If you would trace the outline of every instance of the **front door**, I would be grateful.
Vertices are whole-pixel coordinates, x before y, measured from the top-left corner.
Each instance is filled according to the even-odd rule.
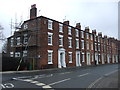
[[[61,48],[63,49],[59,49],[58,52],[58,68],[66,67],[65,56],[65,49]]]
[[[98,62],[98,54],[96,52],[95,55],[96,64],[100,64]]]
[[[90,53],[87,53],[87,65],[91,65],[90,58]]]
[[[108,63],[110,63],[110,55],[107,56]]]
[[[76,66],[81,66],[80,57],[80,52],[78,50],[76,53]]]

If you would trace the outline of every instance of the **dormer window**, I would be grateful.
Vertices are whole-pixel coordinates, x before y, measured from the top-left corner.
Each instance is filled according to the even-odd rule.
[[[29,24],[25,23],[23,28],[26,30],[27,28],[28,30],[28,25]]]

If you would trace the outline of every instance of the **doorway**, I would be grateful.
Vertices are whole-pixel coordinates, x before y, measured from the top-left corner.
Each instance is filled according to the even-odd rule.
[[[76,66],[81,66],[80,57],[80,52],[78,50],[76,53]]]
[[[66,67],[65,56],[65,49],[61,48],[58,50],[58,68]]]

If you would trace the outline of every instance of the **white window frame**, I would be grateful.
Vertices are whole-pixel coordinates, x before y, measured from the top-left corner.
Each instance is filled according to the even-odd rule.
[[[24,50],[23,53],[23,57],[26,57],[28,52],[26,51],[28,50]]]
[[[14,44],[14,39],[13,36],[10,40],[10,44],[12,48]]]
[[[84,40],[81,40],[82,49],[84,49]]]
[[[20,57],[20,52],[15,52],[15,57]]]
[[[84,38],[84,31],[81,31],[81,38]]]
[[[98,35],[98,42],[100,42],[100,37]]]
[[[48,28],[49,30],[53,30],[53,21],[52,20],[48,20]]]
[[[19,45],[21,44],[20,36],[16,38],[16,44]]]
[[[87,40],[86,45],[87,50],[89,50],[89,42]]]
[[[48,50],[48,64],[53,64],[53,50]],[[50,61],[49,58],[49,56],[50,57]],[[50,53],[50,56],[49,55]]]
[[[14,52],[10,52],[10,57],[14,57]]]
[[[89,39],[89,33],[86,33],[86,39]]]
[[[76,49],[79,49],[79,39],[76,39]]]
[[[68,52],[69,56],[68,54],[69,58],[67,59],[69,59],[69,63],[72,63],[72,52]]]
[[[95,34],[94,39],[96,42],[97,40],[97,36]]]
[[[62,47],[63,47],[63,35],[59,35],[59,46]]]
[[[48,32],[48,40],[50,38],[50,44],[48,41],[48,45],[53,45],[53,40],[52,39],[53,33]],[[51,37],[49,37],[49,36],[50,36]]]
[[[27,28],[28,30],[28,24],[26,22],[23,27],[25,31]]]
[[[76,33],[76,37],[79,37],[79,30],[77,29],[75,29]]]
[[[70,27],[68,27],[68,35],[72,35],[72,28]]]
[[[24,34],[24,38],[23,43],[26,44],[28,43],[28,35],[26,34]]]
[[[93,40],[93,35],[91,34],[90,38],[91,36],[91,40]]]
[[[63,33],[63,24],[59,24],[59,32]]]
[[[100,51],[100,44],[98,44],[98,51]]]
[[[68,47],[71,48],[72,48],[72,37],[68,37]]]
[[[97,43],[95,43],[95,51],[97,51]]]
[[[81,55],[82,53],[81,58],[82,56],[82,62],[85,62],[85,55],[82,51]]]

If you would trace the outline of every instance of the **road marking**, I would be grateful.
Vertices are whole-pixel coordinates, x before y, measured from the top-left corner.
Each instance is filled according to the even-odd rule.
[[[62,72],[64,73],[59,73],[62,74],[67,74],[72,72]]]
[[[4,83],[6,84],[1,84],[2,88],[13,88],[15,86],[11,83]]]
[[[2,88],[4,88],[6,87],[2,84],[1,83]]]
[[[37,81],[34,81],[30,83],[36,83],[36,84],[40,82]]]
[[[47,85],[43,86],[41,87],[43,88],[53,88],[51,86]]]
[[[27,82],[32,83],[38,86],[41,86],[43,88],[53,88],[51,87],[50,86],[43,83],[37,82],[39,81],[34,81],[30,79],[24,79],[26,80],[23,79],[13,78],[14,80],[18,80]],[[5,86],[0,85],[3,87]]]
[[[42,83],[38,83],[34,85],[40,86],[44,86],[46,84]]]
[[[103,75],[108,76],[118,71],[119,70],[116,70],[109,73]]]
[[[33,76],[24,76],[20,77],[16,77],[19,79],[23,79],[30,78]]]
[[[26,79],[22,81],[31,82],[34,80]]]
[[[86,74],[78,75],[78,77],[80,77],[90,74],[88,73],[84,73]]]
[[[92,88],[98,81],[102,79],[102,77],[99,78],[89,85],[88,88]]]
[[[67,81],[71,79],[72,78],[70,78],[62,80],[49,84],[47,85],[52,85],[56,84]]]

